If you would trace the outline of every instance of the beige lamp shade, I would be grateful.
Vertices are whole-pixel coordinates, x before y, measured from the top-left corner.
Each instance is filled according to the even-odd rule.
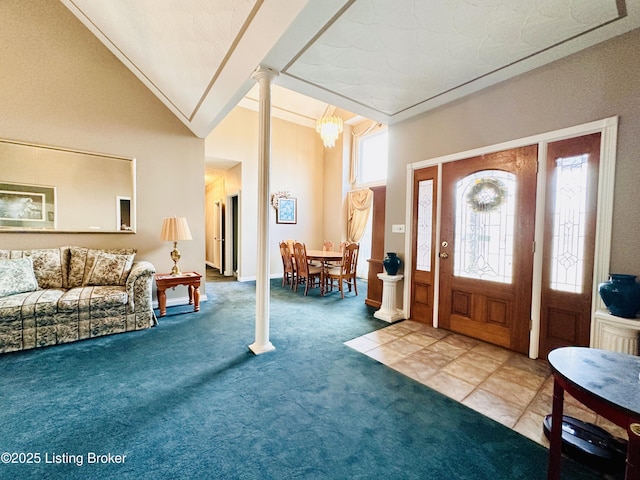
[[[164,218],[161,235],[161,240],[175,242],[183,240],[192,240],[192,237],[186,218],[182,217],[172,217]]]
[[[181,273],[178,263],[181,255],[177,247],[177,242],[183,240],[192,240],[192,237],[186,218],[182,217],[168,217],[164,219],[161,234],[161,240],[174,242],[173,249],[171,252],[171,258],[174,263],[171,273],[173,275],[180,275]]]

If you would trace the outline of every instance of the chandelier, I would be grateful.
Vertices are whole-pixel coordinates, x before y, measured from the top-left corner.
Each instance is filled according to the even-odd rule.
[[[343,121],[340,117],[333,116],[323,117],[317,120],[317,125],[316,130],[320,135],[323,141],[325,147],[331,148],[335,146],[335,143],[339,135],[343,130]]]

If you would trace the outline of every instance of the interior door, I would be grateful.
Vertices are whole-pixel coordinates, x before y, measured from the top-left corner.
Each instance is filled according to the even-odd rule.
[[[528,353],[530,332],[537,160],[537,145],[533,145],[444,164],[442,170],[441,236],[439,245],[440,269],[439,326],[449,330],[473,337],[523,353]]]
[[[540,356],[545,358],[552,349],[563,346],[589,346],[590,333],[596,213],[598,193],[598,175],[600,155],[600,133],[589,135],[550,143],[547,150],[547,186],[545,206],[545,219],[541,303]]]
[[[432,325],[433,319],[434,286],[435,242],[435,224],[437,201],[437,167],[434,166],[414,171],[413,200],[412,239],[412,267],[411,302],[411,319]]]

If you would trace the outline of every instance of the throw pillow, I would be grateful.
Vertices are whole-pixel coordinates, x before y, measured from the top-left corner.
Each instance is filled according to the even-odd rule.
[[[34,272],[32,262],[30,258],[19,258],[17,259],[0,259],[0,297],[3,297],[15,294],[29,292],[37,290],[38,284]]]
[[[35,275],[38,281],[39,287],[43,289],[56,288],[63,288],[63,263],[63,252],[61,248],[51,248],[47,249],[41,249],[25,250],[22,256],[31,258]]]
[[[128,276],[132,267],[134,258],[134,254],[116,254],[100,252],[95,258],[88,276],[85,280],[85,285],[98,286],[121,285],[125,285]]]
[[[70,254],[68,284],[69,288],[78,287],[88,285],[89,275],[93,268],[95,260],[100,254],[104,253],[126,255],[135,255],[135,249],[121,249],[99,250],[80,247],[70,247]]]
[[[70,256],[68,280],[68,284],[69,288],[79,287],[83,285],[87,260],[87,256],[88,248],[74,247],[70,247]]]

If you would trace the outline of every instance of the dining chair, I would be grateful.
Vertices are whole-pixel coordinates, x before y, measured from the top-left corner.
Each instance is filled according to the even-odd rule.
[[[287,243],[291,253],[292,253],[293,256],[294,246],[294,245],[296,242],[296,240],[290,239],[286,239],[288,240],[283,240]]]
[[[286,241],[282,241],[279,245],[283,264],[283,277],[282,286],[289,284],[291,289],[293,289],[295,280],[296,273],[291,249]]]
[[[319,288],[321,285],[323,267],[319,267],[309,264],[306,253],[306,245],[297,241],[294,245],[294,253],[296,273],[294,284],[294,291],[297,291],[298,284],[303,280],[305,283],[305,290],[304,295],[307,295],[309,287],[317,285]]]
[[[324,240],[322,244],[322,248],[323,252],[333,251],[334,247],[334,242],[330,240]],[[325,262],[313,260],[311,260],[310,264],[317,267],[321,267],[334,266],[331,262]]]
[[[326,273],[329,286],[332,290],[335,281],[341,293],[341,297],[344,298],[344,283],[348,284],[348,291],[351,292],[353,286],[356,296],[358,295],[356,279],[357,259],[358,261],[359,244],[355,243],[350,243],[344,247],[341,265],[329,269]]]

